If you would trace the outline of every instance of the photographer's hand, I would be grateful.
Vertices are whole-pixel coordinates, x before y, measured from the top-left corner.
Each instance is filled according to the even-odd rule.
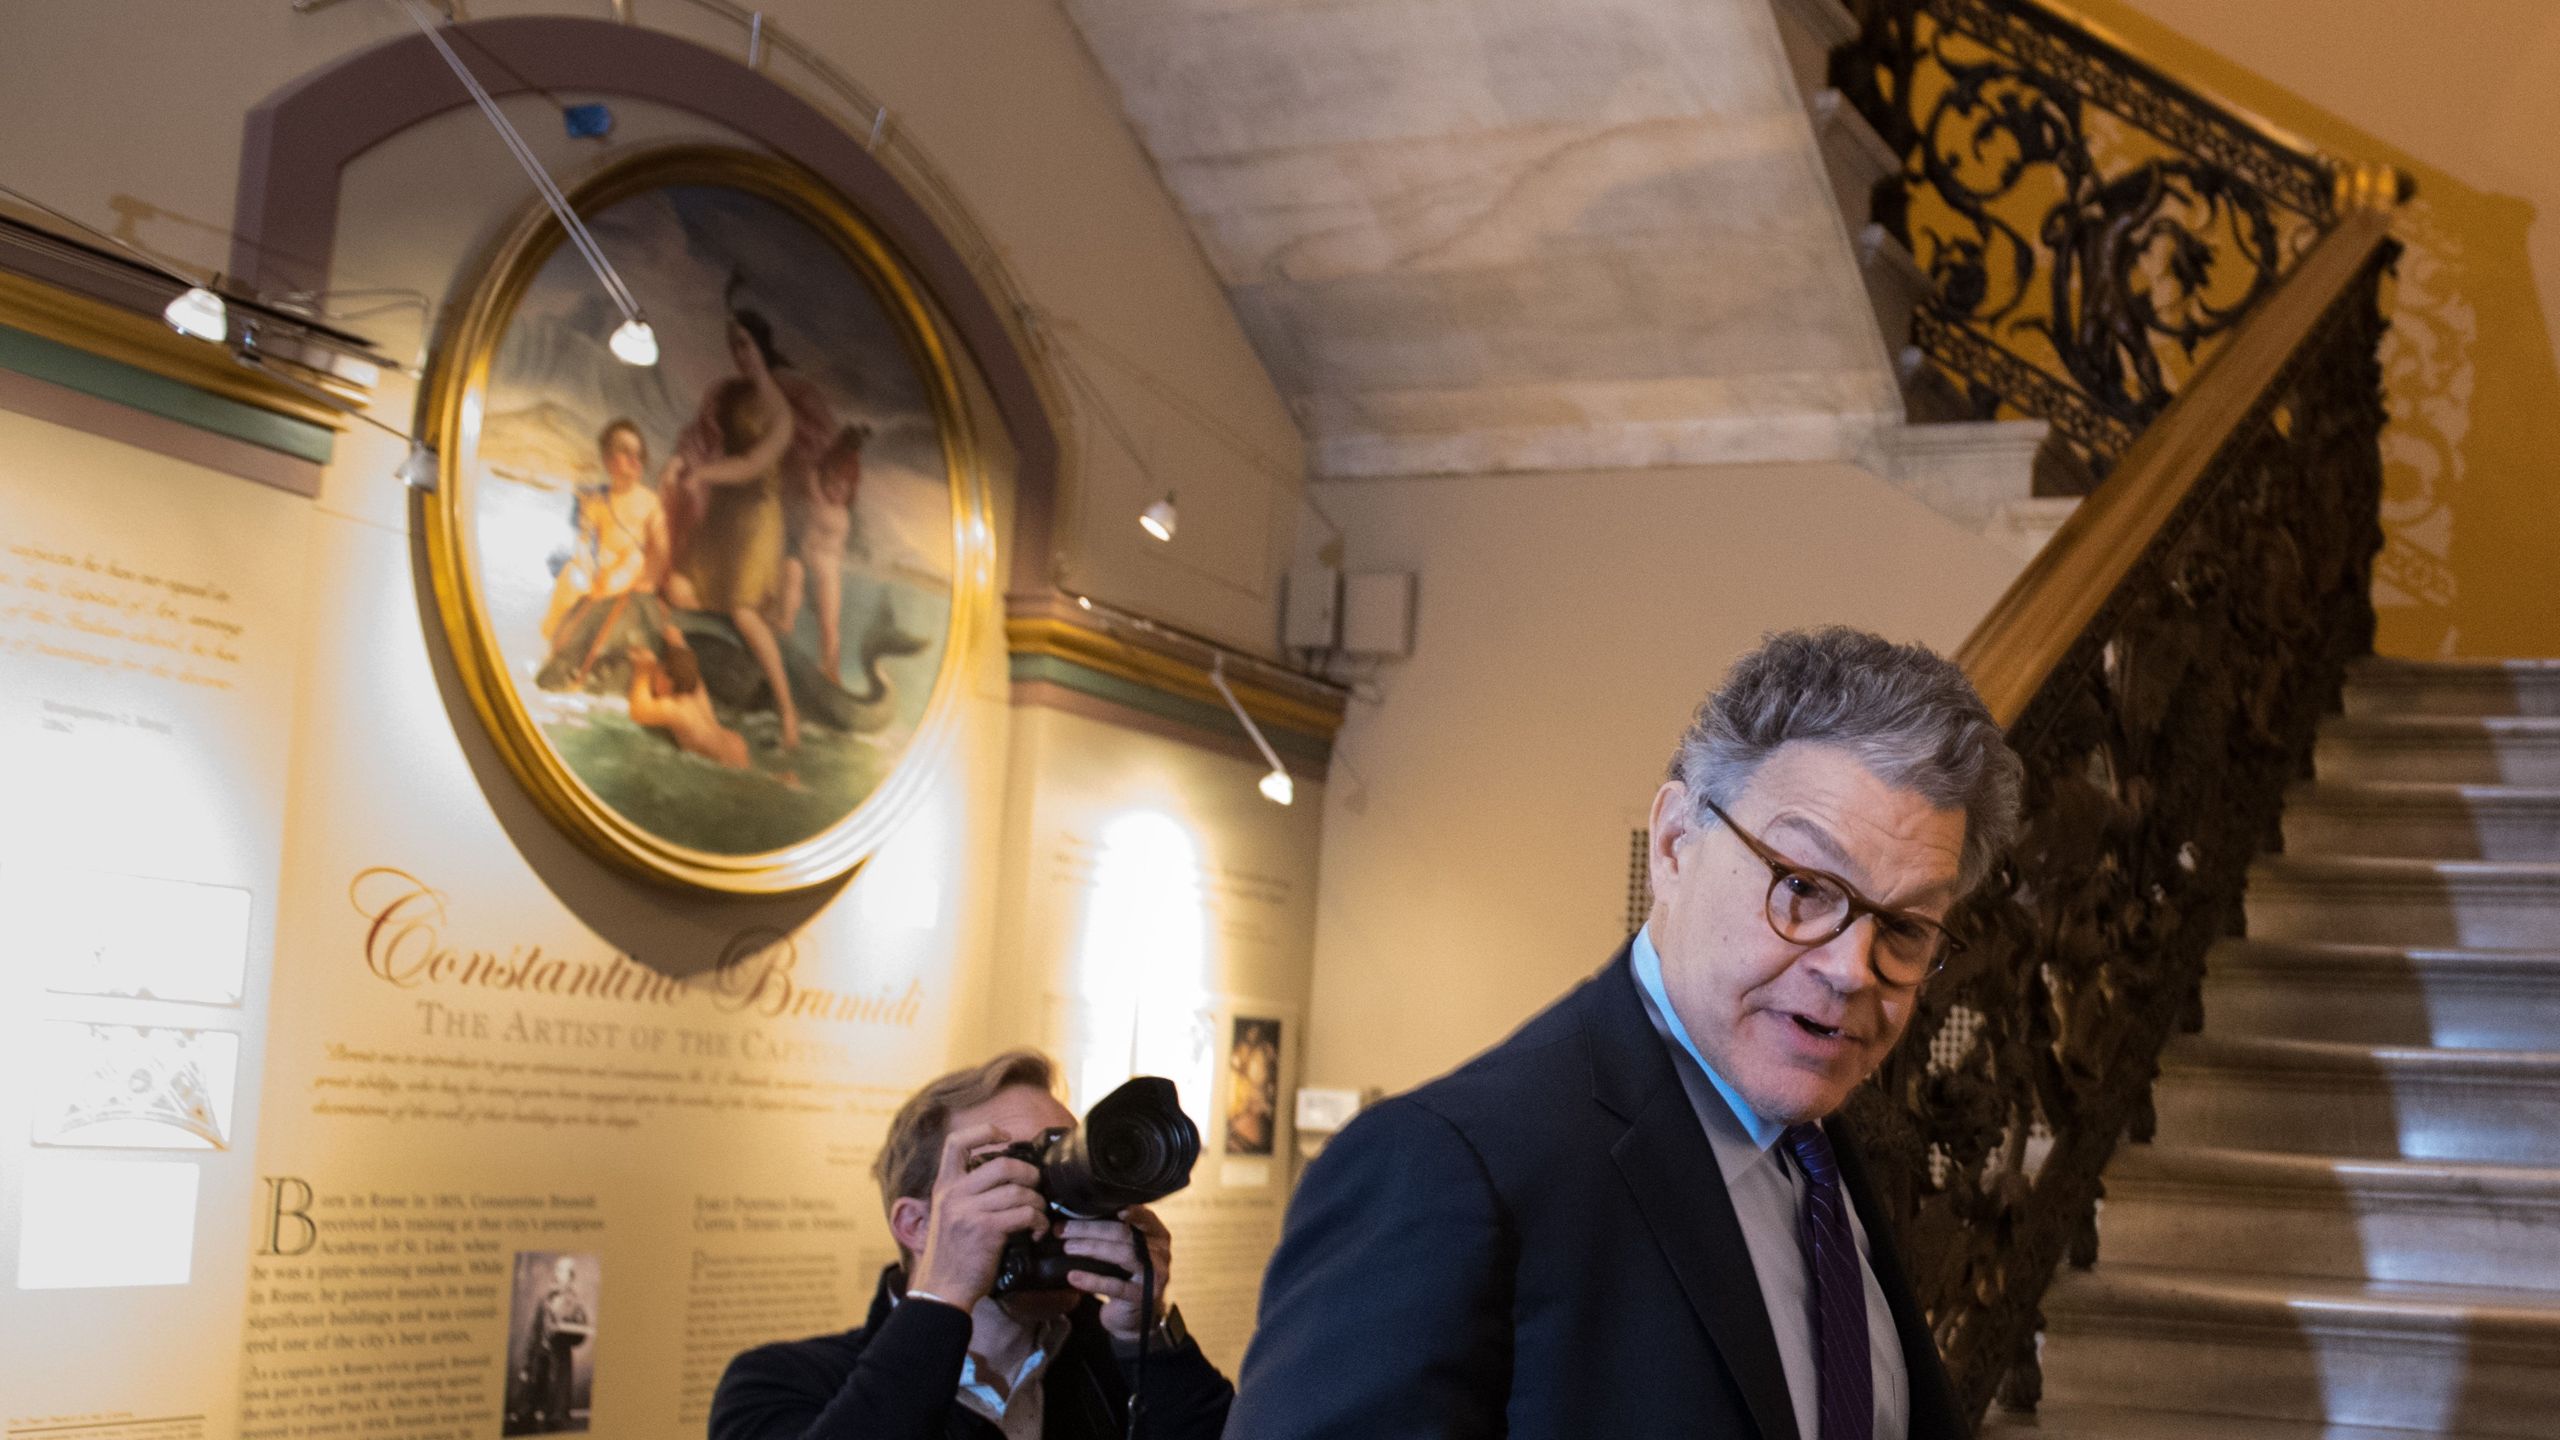
[[[967,1311],[992,1287],[1006,1239],[1017,1232],[1045,1234],[1048,1224],[1045,1203],[1034,1187],[1039,1177],[1036,1168],[1020,1159],[999,1156],[971,1165],[972,1152],[1002,1142],[1001,1133],[991,1124],[952,1133],[946,1140],[926,1222],[926,1236],[907,1287]]]
[[[1162,1316],[1170,1279],[1171,1245],[1169,1233],[1159,1218],[1142,1205],[1120,1211],[1120,1221],[1066,1221],[1060,1231],[1068,1255],[1102,1261],[1129,1273],[1129,1279],[1117,1279],[1083,1270],[1070,1271],[1069,1280],[1076,1288],[1102,1298],[1101,1322],[1111,1336],[1132,1343]],[[1153,1266],[1152,1291],[1156,1314],[1143,1314],[1139,1263],[1134,1235],[1145,1235]]]

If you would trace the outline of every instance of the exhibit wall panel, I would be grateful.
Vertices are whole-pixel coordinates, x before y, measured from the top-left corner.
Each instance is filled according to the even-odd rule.
[[[7,1272],[6,1428],[120,1440],[580,1433],[699,1436],[719,1371],[745,1345],[858,1324],[891,1246],[869,1169],[890,1111],[923,1079],[1008,1044],[1048,1044],[1065,1060],[1076,1103],[1139,1067],[1176,1074],[1209,1139],[1198,1186],[1166,1207],[1182,1239],[1176,1293],[1214,1356],[1236,1361],[1288,1182],[1285,1114],[1305,1022],[1320,784],[1283,812],[1255,795],[1260,767],[1214,750],[1012,703],[1000,625],[981,625],[958,662],[945,741],[911,810],[852,878],[782,897],[732,898],[655,885],[591,856],[533,802],[482,724],[447,645],[421,543],[431,503],[392,479],[405,443],[362,424],[342,431],[315,502],[202,472],[128,447],[0,414],[0,1025],[12,1060],[0,1089],[0,1263]],[[1036,308],[1073,502],[1056,519],[1062,581],[1244,646],[1267,649],[1271,583],[1296,504],[1297,436],[1073,31],[1051,5],[831,7],[808,0],[769,11],[885,96],[989,229]],[[222,263],[243,112],[299,75],[404,32],[393,7],[176,7],[105,0],[0,19],[0,116],[26,164],[9,182],[186,266]],[[532,194],[476,111],[455,109],[360,155],[345,171],[324,307],[416,369],[489,243],[526,215]],[[568,139],[548,96],[520,95],[503,105],[566,185],[653,145],[735,141],[716,117],[624,99],[609,141]],[[975,427],[993,544],[1010,534],[1016,452],[965,355],[957,379]],[[1183,547],[1124,545],[1164,466],[1182,470]],[[82,613],[153,638],[95,634],[30,580],[79,572]],[[411,426],[416,376],[386,368],[370,413]],[[155,673],[162,623],[223,671]],[[103,1089],[140,1075],[161,1088],[143,1116]],[[236,954],[236,992],[185,978]],[[475,18],[564,8],[485,4]]]
[[[1172,1077],[1205,1142],[1192,1187],[1159,1206],[1176,1240],[1172,1294],[1208,1355],[1232,1375],[1249,1337],[1262,1270],[1276,1241],[1292,1171],[1288,1106],[1297,1084],[1314,928],[1317,843],[1325,786],[1302,775],[1294,806],[1274,806],[1256,792],[1261,763],[1073,712],[1027,707],[1017,710],[1011,740],[1018,789],[1009,797],[997,975],[1008,1029],[1032,1035],[1066,1067],[1070,1104],[1079,1110],[1136,1073]]]
[[[870,1169],[890,1115],[918,1084],[1004,1040],[987,1016],[1010,711],[1002,637],[991,624],[967,633],[941,738],[910,752],[927,781],[885,842],[850,879],[779,897],[724,897],[652,885],[590,855],[532,802],[483,726],[448,649],[418,541],[435,503],[391,480],[389,448],[354,443],[325,479],[286,880],[286,952],[296,983],[276,1006],[267,1086],[278,1121],[260,1149],[265,1225],[251,1275],[241,1387],[249,1422],[323,1437],[375,1419],[397,1434],[699,1435],[721,1371],[743,1347],[859,1324],[880,1268],[895,1257]],[[339,263],[458,304],[476,280],[475,260],[524,213],[507,171],[448,163],[485,130],[475,113],[448,112],[372,149],[347,170],[336,247]],[[569,181],[636,149],[737,139],[699,115],[626,102],[614,148],[577,150],[552,133],[538,142]],[[975,476],[998,520],[1013,505],[1014,452],[981,378],[961,355],[959,382]],[[959,567],[957,611],[992,612],[1001,557]],[[884,524],[877,473],[852,505],[855,526]],[[532,136],[545,118],[534,96],[507,102]],[[778,762],[748,772],[788,788],[791,768]],[[395,376],[385,406],[407,403]]]
[[[0,1289],[0,1413],[13,1431],[79,1416],[87,1436],[218,1437],[233,1433],[262,1105],[261,1089],[309,535],[308,505],[298,497],[91,435],[0,411]]]
[[[858,1324],[878,1267],[894,1256],[868,1169],[889,1115],[918,1082],[956,1062],[990,936],[986,916],[999,808],[985,775],[1001,770],[1006,709],[972,697],[944,775],[849,885],[795,902],[700,901],[620,876],[544,830],[457,706],[418,604],[406,535],[336,517],[319,525],[270,1046],[242,1375],[246,1434],[396,1394],[390,1433],[549,1433],[590,1428],[633,1436],[699,1435],[720,1370],[746,1344]]]

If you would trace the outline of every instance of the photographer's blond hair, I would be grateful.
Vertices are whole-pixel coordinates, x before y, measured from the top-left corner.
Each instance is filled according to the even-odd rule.
[[[926,1197],[933,1189],[953,1113],[982,1104],[1014,1086],[1030,1086],[1055,1095],[1058,1074],[1053,1060],[1035,1049],[1009,1050],[981,1064],[946,1074],[925,1085],[903,1105],[891,1122],[872,1170],[880,1186],[884,1212],[900,1197]]]

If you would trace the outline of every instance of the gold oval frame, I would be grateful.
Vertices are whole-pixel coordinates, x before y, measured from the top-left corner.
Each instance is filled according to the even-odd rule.
[[[582,217],[634,196],[672,185],[724,186],[772,203],[818,232],[871,289],[897,329],[933,409],[949,478],[953,524],[953,594],[943,654],[914,736],[870,795],[821,833],[782,849],[736,857],[676,844],[628,820],[572,773],[515,694],[482,594],[468,528],[471,498],[462,460],[477,451],[482,405],[495,353],[534,277],[568,237],[556,218],[539,202],[497,245],[473,278],[468,305],[451,321],[428,364],[420,413],[439,457],[437,490],[413,498],[425,512],[425,551],[440,619],[470,701],[507,765],[541,810],[583,848],[612,865],[661,884],[732,894],[781,894],[816,886],[854,871],[919,801],[952,749],[964,672],[992,607],[992,556],[985,477],[952,359],[910,267],[844,197],[806,170],[777,156],[711,146],[657,148],[616,162],[572,189],[566,198]]]

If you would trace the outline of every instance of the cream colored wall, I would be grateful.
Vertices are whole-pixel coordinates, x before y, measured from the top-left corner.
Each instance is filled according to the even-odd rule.
[[[2560,10],[2542,0],[2469,0],[2427,7],[2386,0],[2090,0],[2078,7],[2157,57],[2171,73],[2228,97],[2340,156],[2397,163],[2417,176],[2420,197],[2395,229],[2406,244],[2384,354],[2394,422],[2385,437],[2387,547],[2379,566],[2380,650],[2406,655],[2560,655],[2560,460],[2560,340],[2550,322],[2560,285],[2560,166],[2552,162],[2549,137],[2560,128]]]
[[[1201,846],[1192,888],[1212,1002],[1199,1103],[1217,1103],[1216,1023],[1237,1013],[1285,1015],[1293,1046],[1304,1031],[1321,786],[1284,812],[1256,795],[1257,766],[1087,719],[1013,708],[997,600],[962,661],[953,741],[927,794],[851,883],[777,901],[721,901],[652,887],[590,859],[535,810],[480,728],[443,651],[414,543],[417,501],[390,477],[402,443],[361,426],[347,431],[312,507],[280,883],[256,902],[277,915],[276,973],[295,982],[274,1012],[268,1084],[299,1098],[335,1043],[423,1046],[410,1000],[366,977],[350,881],[365,866],[394,866],[450,897],[453,943],[587,957],[623,952],[664,973],[697,973],[747,928],[787,930],[804,980],[857,995],[919,985],[915,1017],[851,1037],[825,1077],[864,1088],[859,1106],[789,1136],[752,1124],[676,1140],[681,1166],[635,1146],[537,1148],[519,1137],[410,1130],[396,1140],[280,1104],[254,1143],[260,1171],[428,1190],[483,1162],[513,1182],[604,1194],[625,1314],[685,1315],[684,1267],[644,1268],[639,1253],[678,1254],[692,1186],[852,1197],[859,1219],[845,1246],[858,1308],[886,1242],[865,1171],[890,1107],[923,1076],[1005,1044],[1048,1042],[1090,1071],[1058,1004],[1118,959],[1092,946],[1088,889],[1094,853],[1115,815],[1152,808]],[[1244,647],[1270,648],[1273,580],[1294,532],[1300,459],[1295,432],[1222,297],[1071,30],[1046,0],[848,6],[789,0],[764,12],[884,97],[1001,250],[1032,305],[1071,480],[1059,514],[1061,583]],[[224,262],[243,112],[295,76],[403,31],[391,6],[351,2],[299,16],[286,3],[104,3],[0,10],[0,181],[197,269]],[[531,192],[474,111],[456,110],[375,148],[348,166],[334,254],[337,282],[456,298],[479,248],[523,213]],[[1183,1283],[1225,1359],[1239,1351],[1286,1174],[1255,1182],[1250,1166],[1205,1177],[1201,1205],[1174,1221],[1194,1243]],[[541,100],[519,96],[507,110],[564,183],[650,143],[726,138],[716,121],[623,100],[612,145],[570,142]],[[662,1330],[631,1326],[606,1359],[624,1368],[599,1433],[681,1434]],[[1179,487],[1183,526],[1170,548],[1141,540],[1133,516],[1161,484]],[[357,325],[413,359],[425,326],[399,313]],[[406,426],[412,382],[388,374],[375,413]],[[997,515],[1010,513],[1011,449],[989,446]],[[640,0],[651,23],[694,22],[685,0]],[[737,36],[697,24],[700,38],[737,48]],[[526,8],[476,2],[475,19]]]
[[[1403,1088],[1444,1070],[1496,1040],[1606,959],[1623,938],[1629,847],[1680,728],[1731,659],[1770,629],[1838,621],[1953,650],[2015,572],[2015,560],[1859,469],[1811,464],[1321,484],[1315,497],[1347,531],[1349,568],[1417,570],[1420,598],[1413,658],[1384,664],[1354,707],[1338,747],[1326,810],[1307,1077],[1312,1084]]]
[[[1059,579],[1070,587],[1259,651],[1271,647],[1273,581],[1291,538],[1301,464],[1297,434],[1214,280],[1070,25],[1050,0],[847,5],[781,0],[757,8],[890,106],[893,127],[948,176],[1039,312],[1069,467],[1080,477],[1062,499]],[[198,270],[226,263],[243,112],[294,77],[409,30],[393,6],[349,1],[303,15],[284,3],[87,0],[77,5],[13,5],[0,12],[0,133],[10,137],[0,182]],[[690,117],[624,125],[610,145],[569,141],[538,103],[509,107],[534,147],[569,180],[649,137],[706,127]],[[456,115],[444,179],[518,204],[532,199],[493,135]],[[638,5],[639,20],[742,55],[744,33],[683,0]],[[1163,488],[1178,489],[1184,522],[1173,546],[1146,541],[1134,513]],[[535,12],[602,18],[602,4],[489,4],[467,7],[476,20]],[[342,269],[339,285],[393,283],[382,275]],[[395,395],[382,412],[404,424]]]

